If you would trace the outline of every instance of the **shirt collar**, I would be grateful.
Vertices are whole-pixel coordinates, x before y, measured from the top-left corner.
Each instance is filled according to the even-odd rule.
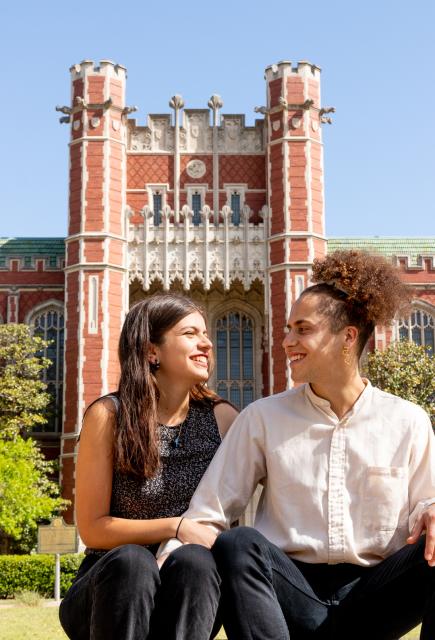
[[[325,412],[329,415],[335,415],[331,408],[330,402],[326,399],[322,398],[314,393],[309,383],[304,384],[305,390],[305,395],[312,404],[317,408]],[[373,387],[367,378],[362,378],[366,386],[352,407],[344,417],[348,418],[355,414],[360,408],[371,396]]]

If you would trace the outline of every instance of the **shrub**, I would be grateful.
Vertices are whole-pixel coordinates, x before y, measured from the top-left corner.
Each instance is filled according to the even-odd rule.
[[[383,351],[376,350],[368,355],[365,373],[374,386],[422,406],[428,412],[435,430],[435,358],[426,347],[407,341],[393,342]]]
[[[11,598],[17,593],[25,591],[34,591],[45,597],[54,597],[55,559],[53,555],[34,555],[0,555],[0,599]],[[61,566],[60,585],[61,595],[65,594],[70,585],[83,558],[83,554],[67,554],[61,556]]]

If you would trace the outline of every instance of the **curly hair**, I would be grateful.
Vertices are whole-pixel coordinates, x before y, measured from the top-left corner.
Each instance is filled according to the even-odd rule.
[[[319,312],[330,319],[331,330],[337,333],[347,325],[356,326],[359,331],[358,350],[360,355],[376,325],[386,325],[391,323],[398,312],[403,311],[408,307],[411,299],[411,290],[400,278],[399,271],[381,255],[355,250],[348,251],[340,250],[332,253],[323,259],[314,261],[312,279],[316,284],[304,290],[302,295],[321,295],[322,299],[319,304]]]

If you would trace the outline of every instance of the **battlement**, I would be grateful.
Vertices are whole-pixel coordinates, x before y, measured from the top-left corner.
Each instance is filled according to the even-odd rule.
[[[222,114],[217,131],[218,152],[223,153],[260,154],[264,153],[264,119],[256,120],[254,126],[245,126],[245,114]],[[129,140],[128,145],[129,152],[164,152],[171,153],[174,149],[174,141],[175,129],[171,122],[171,114],[148,114],[146,127],[138,125],[135,119],[128,119]],[[183,109],[180,130],[180,151],[188,153],[213,153],[213,127],[211,123],[211,109]]]
[[[302,77],[308,77],[320,80],[320,75],[321,69],[316,65],[306,60],[297,62],[295,66],[289,61],[282,61],[268,66],[265,70],[265,80],[269,82],[276,79],[292,75],[298,75]]]
[[[71,76],[73,81],[88,75],[93,75],[108,76],[114,77],[120,80],[125,80],[127,76],[127,68],[110,60],[101,60],[98,64],[90,60],[83,60],[81,63],[73,65],[70,68]]]

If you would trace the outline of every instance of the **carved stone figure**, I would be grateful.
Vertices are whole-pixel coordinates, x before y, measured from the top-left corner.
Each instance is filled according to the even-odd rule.
[[[190,161],[187,165],[186,169],[187,173],[191,178],[196,179],[202,178],[206,172],[206,166],[204,162],[198,159],[195,159]]]

